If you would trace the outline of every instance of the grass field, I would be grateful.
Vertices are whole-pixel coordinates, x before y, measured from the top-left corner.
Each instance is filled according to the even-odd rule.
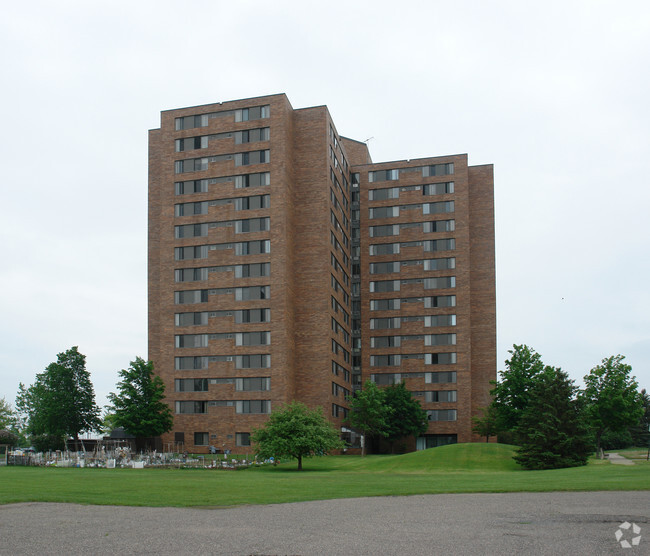
[[[523,471],[512,459],[513,447],[495,444],[458,444],[397,456],[332,456],[309,459],[304,462],[305,470],[297,473],[295,461],[273,467],[263,467],[232,471],[223,470],[44,468],[0,467],[0,504],[31,501],[142,506],[173,506],[220,507],[247,504],[265,504],[313,500],[373,496],[485,492],[521,492],[611,490],[650,490],[650,464],[640,461],[634,466],[613,465],[606,461],[594,460],[584,467],[543,471]]]

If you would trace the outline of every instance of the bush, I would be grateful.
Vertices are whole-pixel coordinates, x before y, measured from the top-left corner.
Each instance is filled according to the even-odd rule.
[[[37,452],[44,452],[58,450],[65,450],[65,442],[64,438],[56,435],[42,434],[40,435],[35,435],[31,437],[31,441]]]
[[[17,445],[19,439],[17,435],[10,431],[5,429],[6,430],[0,430],[0,444],[6,444],[12,446]]]

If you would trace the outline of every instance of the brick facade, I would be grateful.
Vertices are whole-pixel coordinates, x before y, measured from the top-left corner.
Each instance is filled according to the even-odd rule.
[[[246,434],[266,421],[268,412],[296,398],[311,407],[320,406],[337,427],[343,427],[348,405],[345,397],[371,377],[386,385],[397,372],[432,416],[427,436],[418,441],[418,448],[453,441],[472,441],[471,418],[488,401],[489,383],[496,375],[493,185],[492,166],[468,167],[466,154],[373,165],[366,144],[340,137],[325,106],[294,110],[284,94],[161,112],[161,128],[149,131],[149,356],[165,383],[168,401],[175,414],[174,430],[163,437],[163,443],[197,452],[207,451],[209,445],[239,453],[249,452]],[[400,284],[397,291],[371,291],[371,282],[392,281]],[[454,379],[436,383],[430,375],[441,371]],[[377,194],[379,200],[370,199],[370,190],[392,190]],[[376,302],[399,304],[398,309],[379,306]],[[400,327],[383,328],[389,318]],[[398,234],[383,235],[390,225]],[[430,278],[443,278],[431,288]],[[381,252],[371,255],[371,245]]]

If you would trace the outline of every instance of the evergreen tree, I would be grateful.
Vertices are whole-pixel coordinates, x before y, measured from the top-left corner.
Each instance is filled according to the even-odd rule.
[[[576,398],[577,389],[574,384],[561,369],[547,366],[538,376],[529,393],[528,405],[522,412],[517,431],[522,443],[514,459],[527,469],[550,469],[585,465],[591,449],[591,438],[581,410],[581,405]]]

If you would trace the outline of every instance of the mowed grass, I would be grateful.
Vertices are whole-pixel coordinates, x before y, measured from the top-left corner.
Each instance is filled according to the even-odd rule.
[[[304,460],[305,471],[296,472],[296,461],[279,465],[234,471],[225,470],[44,468],[0,467],[0,504],[34,501],[141,506],[220,507],[248,504],[266,504],[340,498],[447,493],[572,491],[599,490],[650,490],[650,465],[618,466],[605,461],[595,460],[585,467],[543,471],[523,471],[512,459],[514,447],[494,444],[458,444],[397,456],[329,456]]]

